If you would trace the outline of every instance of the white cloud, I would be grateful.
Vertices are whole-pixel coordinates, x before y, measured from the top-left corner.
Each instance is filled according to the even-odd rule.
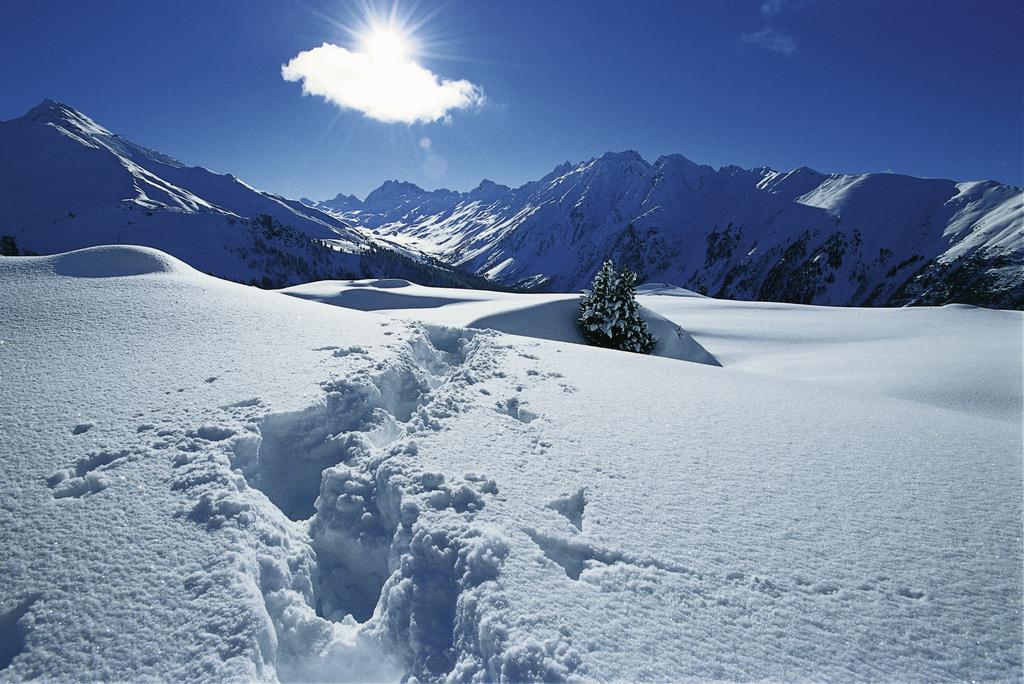
[[[383,59],[363,52],[351,51],[341,46],[325,43],[319,47],[301,52],[282,67],[282,77],[288,81],[302,81],[303,93],[320,96],[342,108],[357,110],[366,116],[387,123],[433,122],[445,118],[451,110],[481,105],[485,98],[480,88],[467,80],[445,80],[406,57]]]
[[[796,44],[793,38],[789,35],[768,26],[765,27],[756,32],[741,34],[740,39],[744,42],[774,53],[790,56],[796,51]]]

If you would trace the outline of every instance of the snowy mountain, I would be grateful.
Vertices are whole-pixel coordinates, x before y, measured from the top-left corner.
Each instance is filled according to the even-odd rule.
[[[50,253],[96,245],[125,243],[156,247],[182,259],[198,269],[225,278],[277,287],[324,278],[370,276],[383,273],[439,284],[479,284],[480,280],[465,276],[420,253],[371,236],[324,211],[252,187],[237,178],[186,165],[108,131],[87,116],[62,103],[46,100],[18,119],[0,123],[0,236],[7,236],[7,251]]]
[[[606,154],[581,164],[564,164],[540,180],[512,189],[486,180],[471,192],[426,191],[412,184],[388,181],[362,201],[345,194],[317,205],[348,221],[423,250],[503,284],[554,291],[574,291],[586,286],[604,258],[611,257],[637,271],[640,280],[667,281],[716,297],[841,305],[882,305],[966,303],[1007,308],[1024,308],[1024,219],[1021,189],[990,181],[962,182],[924,179],[894,174],[827,175],[805,167],[786,173],[767,168],[751,169],[699,165],[679,155],[664,156],[651,164],[632,151]]]

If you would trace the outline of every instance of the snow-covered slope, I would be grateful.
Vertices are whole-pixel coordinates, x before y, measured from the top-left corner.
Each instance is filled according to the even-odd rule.
[[[849,308],[719,300],[660,294],[639,296],[641,304],[683,326],[728,369],[773,375],[872,394],[888,396],[1019,424],[1022,416],[1022,359],[1024,355],[1024,319],[1019,312],[999,311],[962,305],[903,308]]]
[[[329,213],[256,189],[230,175],[219,175],[201,167],[189,167],[171,158],[115,135],[82,113],[62,103],[47,100],[17,119],[0,123],[0,236],[11,236],[22,253],[51,253],[104,244],[135,244],[156,247],[176,256],[203,271],[232,280],[277,286],[327,277],[373,275],[386,270],[389,274],[445,284],[470,284],[474,282],[419,254],[365,234]]]
[[[322,281],[286,288],[280,291],[293,296],[363,311],[382,312],[394,317],[415,319],[427,323],[466,328],[489,329],[522,336],[582,344],[587,344],[576,324],[579,313],[579,295],[563,294],[526,294],[450,288],[424,287],[399,279],[349,281]],[[641,308],[641,313],[657,341],[652,355],[714,365],[721,365],[680,326],[650,309]]]
[[[1020,313],[945,308],[832,318],[831,310],[813,307],[743,309],[662,287],[644,303],[681,324],[725,364],[717,367],[488,331],[464,331],[347,309],[218,281],[152,249],[113,247],[46,257],[0,258],[4,311],[0,339],[0,639],[0,679],[395,680],[412,673],[419,679],[782,680],[1021,679],[1022,484],[1020,416],[989,409],[1008,397],[1019,407]],[[878,369],[909,354],[908,342],[929,350],[937,366],[968,369],[913,382],[911,365],[899,397],[873,380]]]
[[[845,308],[711,299],[667,283],[649,283],[636,288],[648,328],[659,338],[654,355],[760,373],[904,399],[1001,420],[1018,421],[1022,413],[1024,330],[1021,313],[961,305],[903,308]],[[575,325],[579,296],[563,294],[528,294],[417,286],[401,279],[348,281],[325,281],[295,286],[280,291],[296,297],[430,324],[494,330],[527,337],[585,344]]]
[[[1024,308],[1024,214],[1021,189],[987,181],[961,183],[888,174],[826,175],[804,167],[785,173],[766,168],[749,170],[731,166],[714,169],[673,154],[649,163],[634,152],[610,153],[577,165],[564,164],[540,180],[512,189],[486,181],[469,193],[423,190],[411,184],[389,181],[362,201],[344,194],[319,205],[356,224],[423,249],[506,284],[569,292],[585,287],[605,257],[636,269],[642,280],[666,280],[719,297],[841,305],[880,305],[968,303],[1005,308]]]

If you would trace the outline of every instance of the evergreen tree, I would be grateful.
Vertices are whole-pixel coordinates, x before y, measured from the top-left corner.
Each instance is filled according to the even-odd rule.
[[[589,291],[585,291],[580,303],[580,312],[577,323],[584,337],[592,344],[599,346],[610,346],[612,318],[609,311],[610,297],[616,277],[612,261],[605,261],[593,280]]]
[[[580,314],[577,322],[582,333],[589,343],[598,346],[640,353],[650,353],[656,343],[640,313],[634,289],[636,275],[627,268],[617,273],[611,260],[606,260],[593,280],[591,289],[585,292],[580,304]]]
[[[19,256],[19,250],[15,238],[9,235],[0,236],[0,256]]]
[[[619,305],[617,309],[621,323],[620,328],[622,337],[618,345],[619,349],[640,353],[650,353],[656,344],[656,340],[649,331],[646,323],[639,312],[639,305],[636,299],[635,287],[636,275],[629,268],[624,268],[619,276],[615,293],[615,298]]]

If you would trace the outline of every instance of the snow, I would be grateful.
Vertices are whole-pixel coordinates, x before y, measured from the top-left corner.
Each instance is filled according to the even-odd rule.
[[[364,279],[353,281],[322,281],[286,288],[280,291],[301,298],[364,311],[372,311],[400,318],[409,318],[432,324],[470,328],[489,329],[522,336],[580,344],[587,344],[575,323],[579,313],[580,296],[572,294],[526,294],[452,288],[426,287],[395,279],[381,280]],[[719,365],[717,360],[679,325],[651,310],[641,310],[650,331],[658,340],[652,355],[715,365]]]
[[[0,340],[0,517],[0,678],[348,681],[546,679],[657,680],[716,679],[941,680],[1022,678],[1021,314],[959,307],[871,311],[729,302],[674,293],[641,295],[643,305],[685,328],[722,366],[611,351],[542,337],[460,327],[486,316],[514,319],[566,298],[426,289],[400,282],[310,285],[322,300],[362,290],[365,309],[380,295],[404,295],[425,305],[360,311],[216,280],[151,249],[113,246],[52,257],[0,258],[0,284],[5,294]]]
[[[46,100],[21,117],[0,123],[0,202],[6,219],[0,237],[13,237],[20,252],[48,254],[108,244],[137,244],[168,252],[203,272],[240,282],[278,287],[317,279],[374,275],[386,261],[395,274],[439,284],[479,285],[456,267],[503,285],[538,291],[575,292],[587,286],[605,257],[631,268],[641,279],[679,283],[689,290],[727,298],[866,306],[961,302],[1003,308],[1024,307],[1024,191],[991,181],[954,182],[889,174],[825,174],[803,167],[790,172],[700,165],[676,153],[649,163],[634,151],[608,153],[578,164],[564,163],[542,178],[512,189],[486,180],[472,191],[426,190],[407,182],[389,180],[363,200],[342,194],[321,204],[297,201],[254,188],[234,176],[188,165],[117,135],[67,104]],[[276,225],[261,225],[260,216],[271,216]]]
[[[187,167],[183,163],[115,135],[69,105],[47,100],[18,119],[0,123],[0,147],[4,161],[2,176],[3,200],[20,243],[36,251],[91,245],[75,235],[87,228],[101,230],[103,226],[93,225],[105,220],[109,224],[115,211],[145,210],[132,213],[130,223],[104,227],[108,235],[132,225],[140,226],[160,219],[164,211],[174,212],[180,225],[197,215],[211,214],[222,220],[268,214],[317,239],[345,239],[356,245],[363,240],[342,221],[294,201],[256,190],[230,175],[219,175],[201,167]]]
[[[236,177],[185,164],[116,135],[69,105],[47,100],[19,118],[0,123],[0,205],[5,210],[0,235],[12,237],[21,253],[49,254],[108,244],[144,245],[169,253],[202,271],[239,282],[258,282],[277,287],[318,278],[374,273],[378,261],[406,257],[403,272],[444,282],[466,282],[441,265],[426,263],[421,252],[369,235],[328,213],[272,193],[257,190]],[[257,219],[269,215],[275,223],[269,226]],[[380,251],[364,261],[366,250]]]
[[[53,268],[54,273],[65,276],[84,278],[100,278],[133,276],[191,270],[187,266],[158,250],[141,247],[128,249],[115,246],[98,246],[50,257],[42,260]]]
[[[1022,313],[959,305],[891,309],[827,307],[660,296],[639,296],[640,303],[683,326],[727,368],[796,379],[872,394],[879,394],[1019,424],[1022,410],[1021,398],[1024,327]]]
[[[925,266],[947,265],[960,257],[981,263],[985,272],[1012,267],[979,290],[963,285],[951,271],[937,280],[953,282],[952,291],[924,278],[920,284],[929,301],[970,303],[1019,308],[1024,257],[1024,190],[990,181],[957,182],[892,174],[825,174],[803,167],[784,173],[771,169],[711,168],[674,153],[650,163],[629,150],[559,167],[544,177],[515,189],[494,185],[464,194],[441,188],[430,192],[409,183],[388,181],[363,201],[342,194],[317,206],[375,234],[415,247],[505,285],[565,292],[586,288],[606,257],[631,268],[644,280],[664,280],[731,299],[787,301],[821,304],[870,306],[913,303],[920,294],[905,290]]]

